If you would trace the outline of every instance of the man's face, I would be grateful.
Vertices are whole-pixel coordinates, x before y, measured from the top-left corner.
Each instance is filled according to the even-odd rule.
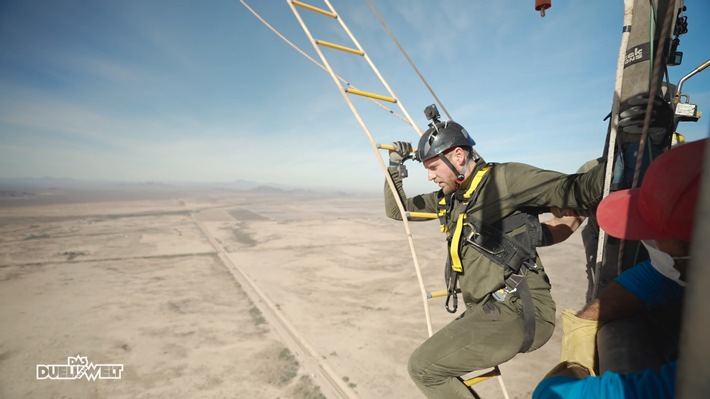
[[[428,177],[427,175],[428,180],[432,181],[438,185],[446,195],[453,193],[457,189],[456,176],[452,170],[437,156],[424,161],[423,164],[427,171]],[[456,157],[451,155],[455,155],[456,151],[453,151],[445,155],[454,165],[458,167],[457,162],[451,159]]]

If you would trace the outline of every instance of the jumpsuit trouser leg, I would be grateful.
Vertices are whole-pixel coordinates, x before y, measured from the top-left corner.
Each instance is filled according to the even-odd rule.
[[[509,295],[505,302],[490,301],[484,305],[469,309],[462,315],[437,332],[418,347],[410,357],[408,368],[410,376],[421,391],[430,399],[469,399],[473,397],[467,387],[457,378],[472,371],[482,370],[499,365],[511,359],[519,352],[523,339],[524,331],[521,302],[517,296]],[[531,350],[538,348],[550,338],[554,329],[554,321],[548,322],[536,317],[536,328],[535,339]]]

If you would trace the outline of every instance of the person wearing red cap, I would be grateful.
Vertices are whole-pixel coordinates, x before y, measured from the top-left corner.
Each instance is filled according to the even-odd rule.
[[[675,389],[676,358],[670,359],[660,367],[624,374],[608,372],[596,377],[595,360],[596,330],[605,322],[660,308],[666,304],[682,300],[685,283],[704,153],[710,138],[681,145],[664,153],[651,163],[640,187],[611,193],[599,205],[596,215],[600,227],[612,236],[628,240],[640,240],[649,253],[650,258],[621,273],[596,299],[579,312],[563,310],[563,333],[561,361],[539,384],[533,394],[533,399],[572,398],[660,398],[673,397]]]

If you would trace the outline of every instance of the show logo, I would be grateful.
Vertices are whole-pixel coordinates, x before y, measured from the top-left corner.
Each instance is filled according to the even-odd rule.
[[[88,381],[94,381],[98,379],[105,379],[112,380],[121,379],[123,368],[123,364],[95,364],[88,361],[87,357],[78,355],[74,357],[68,356],[66,364],[38,364],[36,367],[36,379],[39,380],[49,379],[54,380],[78,380],[84,378]]]

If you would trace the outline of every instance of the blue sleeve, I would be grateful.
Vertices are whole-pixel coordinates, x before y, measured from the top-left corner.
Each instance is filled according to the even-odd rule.
[[[649,310],[655,310],[668,303],[680,300],[683,294],[683,287],[672,280],[664,276],[655,269],[648,260],[640,263],[626,270],[616,277],[615,281],[621,285],[644,302]]]
[[[676,361],[662,365],[659,371],[648,369],[638,373],[620,374],[608,372],[598,377],[589,377],[581,379],[558,376],[547,378],[541,381],[533,393],[532,399],[582,399],[586,398],[605,399],[657,399],[673,397],[675,385]]]
[[[556,376],[543,379],[538,385],[533,393],[532,399],[578,399],[593,398],[597,399],[608,398],[624,398],[624,390],[616,373],[612,378],[609,371],[602,376],[598,377],[589,377],[581,379],[570,377]]]

